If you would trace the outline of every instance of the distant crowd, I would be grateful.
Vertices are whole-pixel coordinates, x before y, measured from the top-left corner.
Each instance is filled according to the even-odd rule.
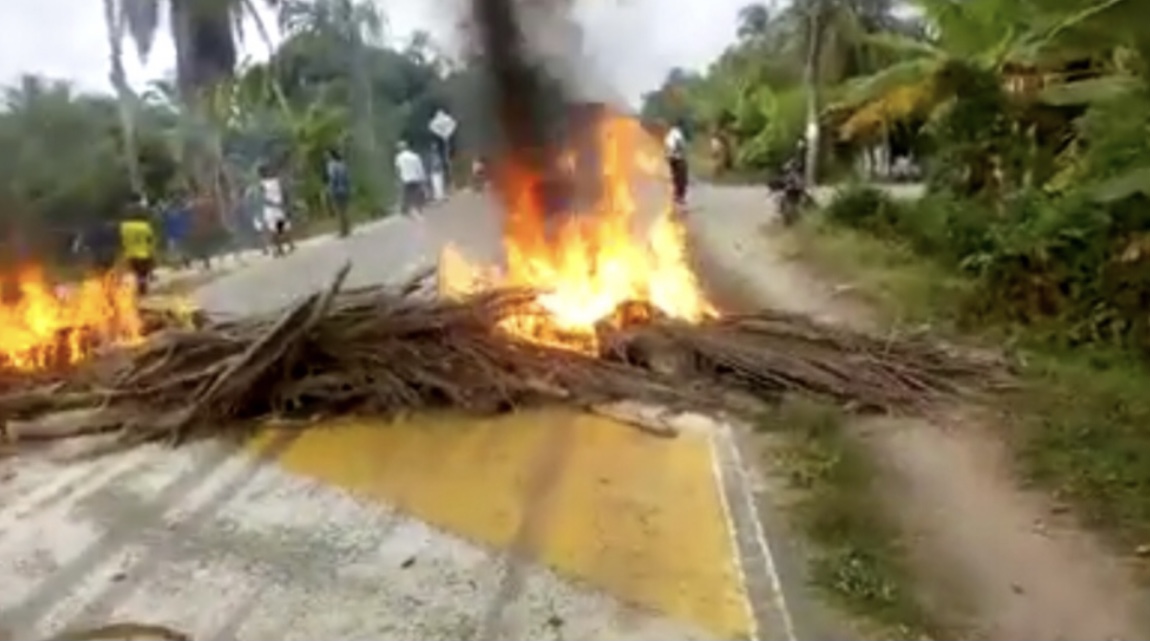
[[[240,188],[221,188],[222,197],[209,195],[193,196],[188,189],[174,189],[154,202],[141,194],[135,194],[126,202],[118,219],[97,221],[76,234],[72,243],[72,253],[96,270],[127,269],[134,275],[140,292],[146,293],[160,262],[178,268],[189,268],[197,263],[204,269],[211,269],[213,256],[253,249],[278,258],[295,250],[293,218],[282,179],[274,167],[268,164],[258,168],[257,177]],[[447,198],[450,175],[445,155],[438,147],[421,156],[401,140],[397,146],[394,163],[399,193],[398,211],[407,216],[419,216],[427,203]],[[352,200],[352,184],[348,166],[340,152],[328,152],[323,171],[324,197],[334,216],[346,216]],[[484,169],[478,160],[473,168],[473,179],[481,179]]]
[[[258,170],[258,178],[228,198],[217,198],[210,195],[192,196],[187,189],[174,189],[161,200],[151,202],[142,194],[134,194],[124,205],[120,219],[96,221],[75,236],[72,252],[94,269],[102,272],[124,267],[135,276],[140,294],[147,293],[158,263],[164,262],[174,267],[189,268],[197,261],[205,269],[210,269],[213,257],[223,252],[236,252],[253,249],[275,256],[282,256],[294,250],[293,228],[282,180],[269,165]],[[327,197],[335,209],[347,208],[351,195],[347,167],[338,153],[331,152],[325,170]]]

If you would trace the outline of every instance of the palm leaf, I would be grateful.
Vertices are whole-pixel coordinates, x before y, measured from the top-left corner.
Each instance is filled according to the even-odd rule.
[[[1044,104],[1055,106],[1073,106],[1086,105],[1115,99],[1139,88],[1141,84],[1138,79],[1131,76],[1119,75],[1114,75],[1071,82],[1054,84],[1045,87],[1039,92],[1038,100]]]
[[[936,57],[942,55],[941,50],[933,43],[894,32],[877,32],[865,34],[862,38],[862,42],[877,49],[889,52],[897,55],[906,56]]]
[[[905,85],[888,92],[881,98],[870,102],[858,109],[840,126],[839,133],[842,140],[851,140],[870,136],[912,116],[930,110],[937,99],[930,84]]]
[[[928,58],[924,57],[905,61],[895,64],[869,76],[854,79],[845,84],[840,101],[833,107],[837,109],[848,108],[880,100],[889,92],[913,85],[923,85],[931,82],[934,75],[940,67],[940,58]]]
[[[1136,195],[1150,196],[1150,167],[1137,167],[1101,183],[1094,188],[1091,193],[1095,201],[1102,203],[1110,203],[1126,199]]]

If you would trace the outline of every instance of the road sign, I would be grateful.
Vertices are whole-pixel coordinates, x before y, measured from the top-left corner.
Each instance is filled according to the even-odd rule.
[[[429,124],[430,131],[440,138],[445,140],[451,137],[455,131],[457,126],[456,120],[445,112],[441,110],[436,112]]]

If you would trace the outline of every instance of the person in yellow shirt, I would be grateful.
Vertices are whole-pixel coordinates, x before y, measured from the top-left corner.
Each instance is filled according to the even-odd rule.
[[[142,296],[147,293],[152,273],[155,267],[155,259],[156,241],[154,231],[146,208],[141,201],[129,206],[120,225],[120,235],[122,254],[125,264],[135,277],[138,294]]]

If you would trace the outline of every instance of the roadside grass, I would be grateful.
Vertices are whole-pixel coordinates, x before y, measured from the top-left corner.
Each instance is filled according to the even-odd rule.
[[[1122,551],[1144,554],[1150,541],[1150,367],[1131,354],[1092,346],[1062,347],[1043,340],[1039,331],[988,325],[972,326],[962,313],[963,302],[974,292],[974,283],[902,247],[855,230],[835,227],[815,219],[796,227],[787,239],[795,256],[832,279],[849,282],[860,297],[891,322],[929,324],[945,332],[959,332],[972,341],[1010,346],[1020,363],[1022,386],[1017,390],[1003,394],[996,404],[1002,418],[1003,437],[1013,448],[1022,480],[1050,490],[1055,500],[1072,508],[1083,523],[1103,530]]]
[[[875,470],[862,442],[847,432],[848,417],[838,407],[799,397],[789,398],[759,421],[757,429],[782,436],[780,446],[770,448],[770,468],[779,470],[793,494],[795,522],[805,538],[813,544],[809,562],[810,579],[814,587],[866,628],[877,628],[867,637],[891,639],[929,639],[933,626],[915,596],[912,579],[900,544],[899,533],[878,499]]]
[[[851,294],[868,305],[885,320],[895,325],[942,325],[944,329],[955,329],[960,320],[958,304],[973,292],[974,284],[939,265],[923,260],[908,246],[829,224],[818,218],[809,218],[789,231],[783,240],[790,255],[800,257],[820,274],[851,287]]]

